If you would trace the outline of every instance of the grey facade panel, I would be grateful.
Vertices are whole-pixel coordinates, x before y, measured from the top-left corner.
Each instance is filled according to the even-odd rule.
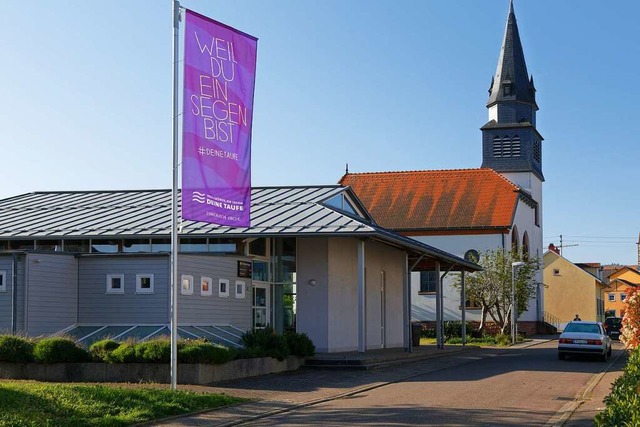
[[[249,258],[241,257],[214,256],[204,255],[185,255],[179,255],[178,266],[179,275],[189,275],[193,277],[193,295],[187,295],[179,294],[178,303],[178,318],[180,324],[231,324],[242,330],[250,330],[252,321],[251,288],[251,278],[237,278],[237,260],[249,261]],[[211,295],[201,295],[201,281],[202,277],[212,278],[212,290]],[[220,297],[219,292],[219,279],[225,279],[229,281],[228,297]],[[242,281],[246,284],[244,298],[236,298],[236,281]]]
[[[0,271],[4,272],[4,284],[7,290],[3,291],[0,290],[0,333],[7,333],[11,332],[12,320],[12,301],[13,291],[12,287],[13,279],[12,275],[13,269],[13,257],[10,255],[2,255],[0,258]]]
[[[79,261],[79,304],[78,323],[89,324],[95,323],[104,324],[153,324],[169,322],[169,292],[170,261],[168,256],[128,256],[115,255],[111,256],[80,256]],[[153,293],[136,293],[136,274],[153,274],[154,284]],[[124,274],[124,293],[107,293],[107,278],[109,274]]]
[[[78,298],[78,259],[72,255],[33,253],[26,256],[28,276],[26,281],[27,311],[27,334],[33,336],[51,334],[71,326],[77,322]]]

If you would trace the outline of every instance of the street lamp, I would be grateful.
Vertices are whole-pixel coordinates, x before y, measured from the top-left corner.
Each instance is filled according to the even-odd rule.
[[[516,270],[526,264],[525,262],[519,261],[517,262],[512,262],[512,279],[511,302],[511,332],[512,344],[516,344],[516,337],[517,329],[516,325],[517,317],[517,309],[515,303],[515,284]]]

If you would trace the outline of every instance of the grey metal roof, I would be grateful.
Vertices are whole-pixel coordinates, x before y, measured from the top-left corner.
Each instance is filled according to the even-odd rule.
[[[0,239],[140,238],[169,238],[171,229],[171,190],[143,190],[130,191],[35,192],[0,200]],[[180,236],[233,238],[279,236],[349,236],[372,237],[413,252],[418,256],[425,254],[471,270],[478,270],[477,266],[453,255],[381,228],[369,221],[368,212],[363,219],[341,211],[322,203],[344,192],[359,207],[363,206],[349,188],[338,185],[329,186],[258,187],[252,188],[251,217],[251,226],[235,228],[188,220],[182,221],[179,231]]]
[[[169,236],[171,228],[171,190],[144,190],[133,191],[37,192],[0,200],[0,238],[64,238],[75,237],[88,238]],[[339,186],[318,186],[314,187],[261,187],[252,189],[251,227],[237,228],[226,227],[208,223],[185,220],[181,223],[180,235],[236,235],[306,233],[322,233],[372,230],[368,225],[319,203],[345,190]]]

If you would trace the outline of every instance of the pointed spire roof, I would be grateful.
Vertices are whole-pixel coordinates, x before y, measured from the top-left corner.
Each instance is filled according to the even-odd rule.
[[[499,59],[495,76],[492,79],[492,84],[489,93],[488,107],[500,101],[515,101],[526,102],[535,104],[535,89],[533,85],[533,81],[528,74],[525,59],[513,6],[513,0],[510,1],[509,11]]]

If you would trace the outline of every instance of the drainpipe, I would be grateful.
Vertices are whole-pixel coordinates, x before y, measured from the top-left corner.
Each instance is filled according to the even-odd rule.
[[[366,301],[365,278],[365,241],[361,239],[358,243],[357,261],[358,259],[358,350],[362,355],[366,349]]]
[[[404,275],[403,273],[404,281],[403,285],[404,301],[404,318],[403,339],[405,351],[411,353],[412,351],[412,338],[411,334],[413,334],[411,322],[411,290],[408,254],[405,251]]]
[[[443,339],[443,300],[441,280],[440,273],[440,262],[436,260],[435,265],[436,287],[436,330],[437,348],[441,350],[444,346]]]
[[[462,345],[466,347],[466,300],[465,277],[465,271],[463,266],[461,274],[461,296],[460,294],[462,312],[461,310],[462,332]]]

